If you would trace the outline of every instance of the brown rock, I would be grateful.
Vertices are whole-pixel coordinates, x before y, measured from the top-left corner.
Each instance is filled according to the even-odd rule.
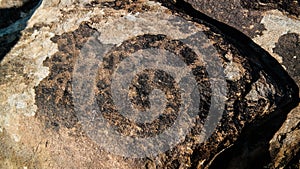
[[[266,0],[262,1],[207,1],[187,0],[186,2],[190,3],[192,7],[213,18],[230,25],[246,34],[265,49],[284,66],[289,73],[299,86],[299,62],[296,60],[300,57],[299,50],[299,43],[298,39],[300,27],[299,17],[298,19],[300,8],[299,1],[270,1]],[[298,107],[292,111],[278,133],[272,138],[270,149],[273,163],[270,167],[285,167],[296,165],[300,165],[297,159],[299,155],[298,149],[287,145],[289,144],[298,146],[299,141],[297,138],[298,127],[299,120],[293,120],[300,113]],[[276,139],[282,135],[292,135],[295,137],[280,137],[281,139]],[[273,11],[276,9],[285,12],[282,14],[279,12]],[[277,154],[279,150],[285,152],[285,156],[281,153]],[[235,163],[241,163],[239,158]],[[178,4],[183,1],[177,1]],[[283,15],[288,14],[288,17]]]
[[[276,60],[247,37],[238,31],[234,36],[227,33],[237,31],[230,27],[224,32],[219,23],[192,15],[186,10],[171,3],[157,3],[149,1],[88,1],[84,3],[74,2],[69,6],[48,2],[43,3],[30,20],[19,41],[1,62],[0,72],[1,100],[0,116],[1,136],[0,163],[2,168],[177,168],[220,168],[219,164],[224,164],[223,168],[234,166],[244,168],[250,167],[254,168],[266,166],[270,161],[268,151],[268,142],[284,120],[287,114],[298,102],[298,88]],[[152,110],[153,116],[138,115]],[[220,163],[223,159],[228,163]],[[240,150],[240,154],[233,154]],[[235,161],[241,162],[238,166]]]
[[[265,0],[259,1],[261,0],[249,1],[243,0],[241,3],[244,7],[259,10],[280,9],[279,10],[287,12],[292,15],[300,16],[300,5],[299,1],[295,0]]]
[[[282,168],[286,167],[295,168],[299,167],[299,158],[300,136],[299,122],[300,114],[300,106],[298,106],[298,107],[292,110],[289,114],[286,121],[285,122],[279,130],[274,136],[272,140],[270,142],[270,151],[272,159],[272,168]]]

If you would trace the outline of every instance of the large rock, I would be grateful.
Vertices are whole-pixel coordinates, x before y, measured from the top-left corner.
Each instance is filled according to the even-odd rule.
[[[150,1],[55,1],[43,1],[29,21],[18,42],[1,62],[0,133],[0,168],[220,168],[223,163],[222,168],[255,168],[267,166],[271,162],[268,142],[284,121],[288,112],[297,105],[299,89],[294,82],[275,59],[246,36],[229,27],[226,33],[220,28],[221,24],[206,17],[200,18],[171,3],[162,2],[162,4]],[[236,36],[228,36],[231,30]],[[235,155],[239,150],[241,154]]]
[[[233,27],[242,32],[251,38],[258,44],[266,50],[283,65],[283,66],[300,87],[300,69],[299,65],[300,51],[299,43],[300,29],[300,21],[299,17],[300,11],[300,6],[299,1],[279,0],[248,1],[244,0],[225,1],[191,0],[184,0],[197,10],[217,20],[225,23]],[[272,165],[274,168],[283,167],[287,165],[300,165],[298,158],[300,153],[299,148],[299,138],[298,134],[299,130],[299,120],[294,120],[299,118],[300,114],[299,107],[298,107],[290,113],[286,121],[270,143],[270,150],[273,160]],[[177,1],[178,4],[185,3],[182,1]],[[293,137],[284,137],[287,135],[293,135]],[[280,152],[277,151],[281,148]]]

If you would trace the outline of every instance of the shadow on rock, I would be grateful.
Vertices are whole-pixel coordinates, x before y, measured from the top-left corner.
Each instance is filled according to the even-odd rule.
[[[21,31],[27,26],[27,22],[31,17],[35,11],[40,5],[42,1],[43,0],[30,0],[19,7],[3,8],[2,9],[0,5],[0,61],[2,61],[4,57],[18,41],[21,35]]]

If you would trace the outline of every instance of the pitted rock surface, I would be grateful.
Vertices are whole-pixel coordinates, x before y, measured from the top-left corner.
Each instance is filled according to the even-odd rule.
[[[281,36],[276,44],[275,49],[274,47],[274,52],[278,54],[283,57],[283,64],[286,68],[288,73],[293,77],[298,85],[299,87],[300,83],[300,67],[299,63],[300,49],[300,35],[296,33],[288,33],[286,34]]]
[[[66,33],[61,36],[56,36],[50,39],[54,42],[58,44],[60,51],[54,54],[51,58],[47,58],[44,62],[45,66],[49,67],[50,73],[47,78],[40,82],[36,89],[36,103],[38,107],[37,117],[45,120],[45,126],[54,128],[58,130],[61,126],[65,127],[70,128],[74,127],[78,120],[74,111],[72,100],[72,93],[71,84],[73,68],[77,57],[82,47],[87,41],[87,39],[95,33],[93,29],[84,24],[74,32]]]
[[[176,3],[180,3],[184,1],[192,5],[196,9],[209,16],[217,20],[225,23],[236,28],[237,29],[252,38],[262,35],[265,30],[265,25],[261,23],[266,11],[274,9],[285,11],[289,14],[298,18],[300,10],[300,6],[299,1],[291,0],[279,0],[281,1],[265,0],[261,1],[233,0],[227,1],[229,0],[214,1],[204,0],[180,0]]]
[[[218,51],[225,68],[231,62],[242,65],[245,72],[242,78],[235,81],[228,80],[228,84],[229,92],[227,96],[228,100],[223,117],[219,126],[208,142],[198,145],[195,140],[200,133],[202,125],[208,111],[207,108],[210,104],[209,95],[200,100],[205,104],[199,110],[200,119],[186,139],[187,140],[179,145],[185,147],[189,145],[193,151],[190,153],[178,150],[178,146],[169,152],[165,160],[160,160],[163,166],[172,166],[176,168],[185,165],[191,167],[199,166],[197,162],[205,159],[204,166],[220,151],[233,144],[237,139],[243,128],[251,123],[254,119],[266,117],[272,112],[276,110],[277,104],[280,104],[282,98],[277,96],[283,94],[282,87],[273,80],[271,76],[266,74],[262,67],[258,67],[244,56],[242,56],[236,48],[228,43],[219,35],[207,31],[206,33]],[[61,126],[69,128],[74,127],[76,123],[76,114],[72,109],[70,82],[72,67],[82,45],[85,41],[84,39],[92,35],[93,29],[86,25],[82,25],[79,29],[53,38],[54,42],[58,43],[59,52],[49,60],[44,63],[50,67],[50,75],[41,82],[37,88],[36,93],[37,104],[38,108],[37,117],[43,117],[49,125],[54,128]],[[196,54],[185,54],[184,51],[189,51],[181,42],[177,42],[162,35],[145,35],[124,42],[118,47],[112,49],[111,54],[104,58],[104,68],[108,70],[108,73],[103,72],[98,74],[112,74],[114,69],[122,60],[129,56],[128,52],[134,52],[142,49],[153,48],[164,48],[177,55],[181,55],[187,64],[192,66],[199,85],[201,84],[202,93],[209,93],[209,83],[204,81],[205,77],[205,70],[201,65],[197,66],[196,61],[192,56]],[[121,116],[113,106],[110,94],[104,91],[109,91],[110,84],[110,77],[100,79],[97,85],[99,90],[98,103],[101,109],[106,110],[103,114],[111,123],[119,128],[118,131],[124,134],[129,133],[134,133],[133,136],[140,136],[144,137],[158,134],[157,128],[163,131],[168,125],[172,124],[172,115],[156,120],[149,124],[136,124]],[[140,81],[132,84],[136,89],[137,96],[133,97],[135,101],[133,104],[137,104],[143,109],[147,108],[147,101],[140,99],[146,97],[155,86],[153,80],[147,78],[145,83]],[[169,104],[175,106],[171,112],[176,112],[176,99]],[[170,90],[176,90],[171,81]],[[176,92],[169,93],[176,98]],[[164,75],[158,75],[158,78],[164,78]],[[142,128],[143,133],[136,129]],[[229,59],[225,55],[231,55]],[[202,152],[200,155],[196,152]]]
[[[271,161],[268,151],[268,142],[283,122],[287,114],[298,102],[299,89],[294,82],[274,58],[265,51],[252,42],[247,43],[241,40],[233,40],[215,25],[188,14],[175,6],[162,2],[168,9],[156,3],[148,1],[115,1],[94,1],[81,5],[74,3],[72,7],[59,9],[43,4],[34,17],[20,43],[7,56],[1,64],[1,68],[7,71],[1,70],[1,85],[5,88],[1,100],[8,105],[11,97],[11,107],[5,105],[0,114],[4,117],[10,117],[6,123],[0,121],[1,132],[0,141],[4,148],[0,150],[0,161],[3,167],[62,168],[218,168],[255,168],[268,166]],[[180,58],[188,65],[196,79],[198,89],[201,95],[201,104],[198,111],[198,117],[192,129],[183,141],[171,149],[154,157],[140,158],[135,159],[125,158],[106,152],[93,140],[87,136],[78,119],[74,106],[72,91],[73,70],[81,51],[91,37],[96,37],[100,44],[106,43],[102,36],[106,30],[101,29],[105,25],[121,18],[129,20],[144,19],[146,26],[150,15],[162,13],[170,19],[174,15],[179,16],[204,32],[209,43],[198,44],[203,48],[209,50],[212,45],[217,51],[216,56],[221,62],[228,91],[226,98],[225,109],[221,119],[212,135],[204,143],[199,143],[202,128],[209,111],[212,86],[203,61],[197,59],[197,53],[182,41],[171,37],[165,34],[149,34],[146,30],[142,30],[139,36],[125,36],[121,43],[115,44],[104,58],[104,68],[98,71],[96,89],[96,102],[100,109],[106,110],[97,114],[104,116],[111,124],[118,128],[117,131],[125,135],[144,137],[152,136],[168,128],[176,118],[181,99],[179,87],[169,74],[160,70],[146,70],[137,75],[132,82],[129,91],[131,102],[135,108],[145,110],[150,108],[149,95],[156,88],[160,89],[166,96],[167,108],[162,117],[147,124],[139,124],[125,118],[118,113],[112,100],[110,90],[111,84],[111,75],[120,62],[139,50],[151,48],[167,50]],[[33,64],[39,64],[48,68],[49,72],[38,76],[40,80],[36,82],[33,77],[29,76],[33,69],[24,65],[14,65],[16,57],[25,53],[24,60],[31,55],[20,51],[29,49],[26,39],[35,42],[46,41],[40,51],[49,50],[49,55],[36,53],[38,60]],[[27,96],[32,97],[36,106],[34,117],[24,117],[23,113],[18,111],[24,105],[15,103],[10,93],[20,94],[23,89],[11,88],[10,84],[18,84],[20,81],[32,88],[34,93]],[[51,9],[59,13],[48,20],[36,19],[43,11]],[[190,30],[171,30],[179,36],[190,36]],[[13,117],[18,117],[18,130],[11,129],[7,123],[13,124]],[[16,67],[22,67],[24,71],[28,71],[29,78],[23,77],[22,71],[17,71]],[[38,35],[37,31],[48,32],[48,36]],[[182,22],[170,21],[171,27]],[[78,73],[89,71],[82,67]],[[129,25],[123,32],[132,31]],[[9,154],[15,154],[15,158],[9,159]],[[15,143],[8,143],[11,138],[15,139]],[[19,151],[30,149],[27,154]],[[85,19],[78,21],[78,16]],[[66,23],[61,26],[60,22]]]
[[[300,2],[297,0],[265,0],[259,1],[261,0],[249,1],[243,0],[241,3],[244,7],[259,10],[280,9],[278,10],[284,11],[292,15],[300,16]]]
[[[183,6],[189,11],[198,10],[212,18],[230,25],[252,38],[257,43],[281,63],[299,86],[298,68],[299,64],[297,61],[299,54],[297,53],[298,47],[297,37],[300,33],[299,10],[300,8],[299,1],[228,1],[207,1],[187,0],[188,4],[184,3],[184,1],[176,1],[178,5],[176,6]],[[300,114],[299,108],[295,108],[289,115],[286,121],[278,132],[272,139],[270,149],[272,156],[272,165],[269,165],[270,168],[299,166],[299,160],[297,160],[299,152],[297,148],[288,145],[298,145],[298,132],[298,121],[293,119],[298,119]],[[278,140],[278,136],[284,135],[285,136],[287,132],[295,137],[281,137]],[[226,32],[227,28],[225,25],[219,24],[219,28]],[[285,155],[275,153],[280,148],[282,152],[286,152]],[[195,17],[203,15],[193,11]],[[234,36],[234,39],[240,39],[240,36]],[[229,37],[236,33],[230,32]],[[239,158],[235,163],[241,163]],[[291,159],[293,159],[291,163],[287,162]],[[167,4],[170,2],[163,1]],[[257,18],[257,20],[251,18]],[[257,25],[261,25],[258,28]]]

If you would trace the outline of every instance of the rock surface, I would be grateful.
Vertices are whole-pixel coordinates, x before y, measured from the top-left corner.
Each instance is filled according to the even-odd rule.
[[[238,39],[222,29],[222,24],[212,21],[207,17],[199,18],[173,3],[164,1],[156,2],[141,0],[133,2],[129,1],[50,1],[44,1],[29,21],[17,43],[1,62],[0,72],[1,100],[0,107],[0,168],[221,168],[237,168],[280,167],[297,158],[299,134],[288,140],[283,137],[288,131],[299,132],[293,125],[299,122],[298,117],[292,116],[297,109],[293,110],[288,116],[293,122],[286,121],[271,142],[270,156],[268,143],[284,121],[288,112],[298,103],[299,90],[294,82],[275,59],[243,34],[237,33]],[[166,142],[161,140],[153,144],[139,144],[138,140],[134,140],[135,147],[128,147],[131,143],[125,141],[124,145],[112,139],[105,142],[100,142],[110,131],[104,125],[101,116],[123,136],[127,138],[146,138],[159,135],[176,124],[181,115],[180,111],[182,106],[186,106],[182,114],[188,114],[180,125],[163,138],[167,141],[175,135],[180,135],[179,142]],[[160,117],[143,124],[139,123],[139,114],[119,114],[118,100],[122,103],[124,88],[134,109],[145,111],[149,109],[155,112],[162,109],[163,113],[155,116]],[[292,50],[299,39],[296,34],[289,34],[280,38],[273,52],[283,57],[283,61],[290,56],[282,56],[282,51],[286,48],[291,49],[290,53],[298,55],[298,51]],[[255,16],[249,17],[250,21],[245,20],[245,25],[256,24],[255,29],[262,27],[260,11]],[[127,87],[123,87],[131,77],[131,67],[141,64],[147,68],[147,63],[151,63],[148,69],[137,71]],[[187,70],[191,70],[191,83],[178,83],[177,76],[183,77]],[[245,29],[244,33],[252,37],[264,33]],[[195,119],[189,120],[193,115],[188,109],[197,104]],[[159,149],[158,154],[145,153],[147,147],[154,147],[153,151]],[[164,95],[162,103],[155,103],[156,96]],[[152,109],[153,104],[166,104],[163,108]],[[288,67],[289,74],[298,68],[296,63],[295,68]],[[163,93],[151,94],[157,89]],[[117,96],[120,100],[114,96],[114,90],[118,91]],[[193,98],[199,92],[199,100]],[[217,111],[222,112],[219,120]],[[161,67],[161,62],[169,66]],[[137,154],[139,158],[129,158]],[[144,61],[138,59],[145,55]],[[292,150],[285,156],[286,150]],[[129,117],[136,117],[136,122]],[[280,138],[280,145],[275,138]],[[228,31],[236,31],[229,27]],[[192,82],[197,84],[194,89]],[[290,43],[279,43],[283,41]],[[177,56],[181,61],[176,60]]]
[[[228,1],[211,1],[185,0],[189,3],[196,9],[211,17],[234,27],[250,37],[257,43],[266,50],[283,65],[289,74],[294,79],[298,86],[300,86],[299,75],[300,69],[298,60],[300,55],[299,51],[300,21],[299,17],[300,7],[299,1],[287,1],[283,0],[277,1],[270,0],[258,1],[246,1],[242,0]],[[299,148],[299,119],[300,115],[299,106],[289,114],[286,121],[270,142],[270,149],[273,161],[273,168],[288,167],[285,165],[294,166],[300,166],[299,155],[300,153]],[[288,164],[291,158],[294,164]],[[288,135],[293,137],[284,137]],[[282,13],[278,11],[284,11]]]
[[[1,0],[0,3],[0,9],[3,8],[7,8],[20,7],[26,3],[30,1],[31,0],[12,0],[14,1],[8,0]]]
[[[282,56],[280,56],[273,51],[275,44],[279,39],[279,37],[289,32],[292,33],[300,34],[299,19],[300,5],[298,1],[291,1],[287,0],[279,1],[268,0],[258,1],[234,0],[208,1],[210,0],[184,0],[192,5],[192,7],[215,19],[225,23],[237,29],[253,39],[257,43],[271,54],[280,62],[282,62]],[[280,11],[286,11],[285,13],[279,12]]]
[[[0,40],[0,61],[4,57],[6,53],[10,51],[11,47],[12,47],[16,44],[20,37],[21,36],[20,31],[24,29],[28,20],[31,16],[35,10],[40,4],[41,0],[37,0],[9,1],[3,0],[1,1],[0,2],[0,35],[1,39]]]

